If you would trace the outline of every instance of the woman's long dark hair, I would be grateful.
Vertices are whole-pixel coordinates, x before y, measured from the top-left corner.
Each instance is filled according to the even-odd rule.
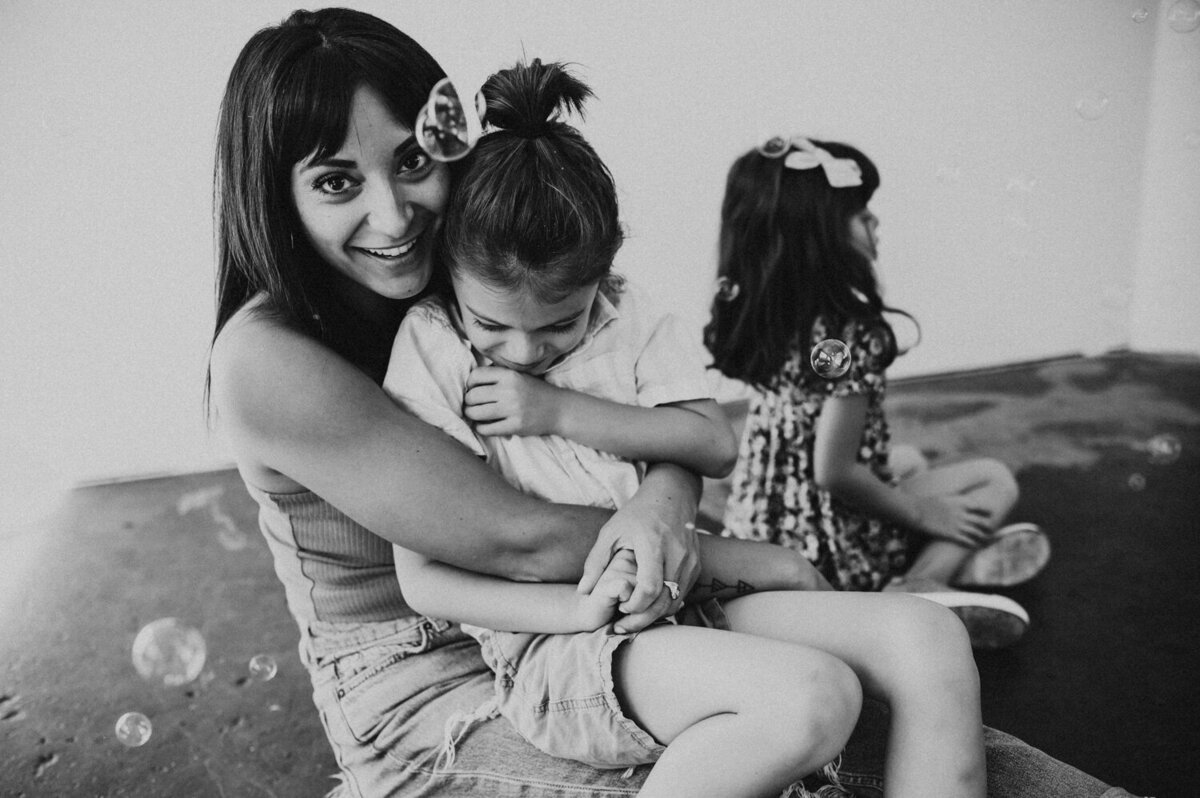
[[[331,8],[314,11],[297,10],[280,24],[260,30],[245,44],[231,72],[220,109],[214,177],[214,208],[217,256],[215,340],[231,317],[256,294],[266,295],[264,310],[328,345],[381,380],[391,340],[386,331],[370,330],[366,320],[339,302],[340,291],[330,290],[333,270],[312,250],[299,221],[291,191],[292,166],[312,154],[319,158],[337,152],[347,136],[354,93],[361,85],[375,89],[395,118],[411,127],[435,83],[445,75],[439,65],[417,42],[378,17],[348,9]]]
[[[541,301],[554,302],[580,287],[605,280],[623,240],[614,181],[607,167],[579,132],[560,118],[562,113],[582,114],[583,103],[593,95],[589,87],[560,64],[536,61],[521,63],[492,75],[482,88],[486,103],[486,133],[456,170],[443,225],[444,261],[449,270],[468,269],[475,278],[501,289],[528,288]]]
[[[811,141],[837,158],[851,158],[861,167],[862,185],[831,188],[822,167],[800,170],[785,167],[783,158],[769,158],[752,149],[735,161],[728,175],[722,207],[717,278],[737,287],[736,296],[720,291],[712,304],[710,320],[704,331],[705,344],[714,358],[714,367],[727,376],[762,388],[780,371],[793,348],[799,345],[805,358],[814,321],[823,316],[835,330],[850,320],[882,325],[891,341],[895,339],[882,313],[893,310],[883,304],[871,261],[850,245],[849,220],[866,206],[881,182],[874,163],[857,149],[839,142]],[[895,356],[894,346],[886,361]]]

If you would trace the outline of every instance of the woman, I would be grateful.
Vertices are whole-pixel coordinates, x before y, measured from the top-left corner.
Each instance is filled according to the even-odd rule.
[[[490,676],[474,641],[448,623],[419,616],[406,607],[393,570],[392,542],[437,560],[511,579],[578,582],[587,591],[617,549],[632,548],[638,564],[638,588],[624,608],[623,625],[633,631],[678,608],[662,580],[676,582],[685,594],[696,576],[696,544],[690,528],[700,490],[696,477],[668,464],[652,466],[636,496],[615,516],[599,509],[545,504],[519,494],[459,445],[398,409],[380,388],[394,334],[405,311],[439,276],[433,248],[452,170],[425,157],[411,135],[413,122],[442,70],[420,46],[390,25],[358,11],[299,12],[252,37],[235,63],[221,107],[216,174],[218,254],[217,317],[210,363],[210,401],[216,424],[231,446],[249,491],[260,505],[260,523],[301,633],[300,653],[313,681],[314,699],[343,775],[343,795],[599,796],[636,794],[645,772],[600,771],[543,755],[518,738],[503,719],[482,720],[457,742],[454,765],[434,773],[431,765],[447,731],[491,694]],[[1106,786],[1007,736],[987,731],[992,796],[1034,794],[1051,782],[1058,795],[1101,796]],[[860,784],[868,795],[881,784],[882,716],[875,710],[861,722],[839,769],[847,786]]]

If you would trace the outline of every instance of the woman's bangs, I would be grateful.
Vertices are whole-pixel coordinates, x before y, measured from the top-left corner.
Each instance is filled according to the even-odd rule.
[[[283,162],[289,165],[313,158],[318,159],[329,157],[341,149],[348,132],[354,92],[359,82],[351,65],[336,56],[323,58],[317,52],[308,70],[299,67],[292,73],[296,76],[288,86],[280,87],[278,139]]]

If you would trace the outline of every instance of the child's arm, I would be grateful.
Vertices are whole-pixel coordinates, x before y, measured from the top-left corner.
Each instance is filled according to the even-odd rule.
[[[756,592],[780,590],[833,590],[832,586],[803,555],[789,548],[769,543],[700,534],[699,538],[701,566],[701,574],[686,600],[690,602],[701,601],[712,598],[725,599]]]
[[[629,550],[623,549],[614,556],[590,594],[579,594],[574,585],[518,582],[464,570],[435,561],[398,546],[393,546],[395,568],[406,604],[421,614],[496,630],[537,633],[572,633],[593,631],[612,621],[617,613],[617,605],[629,598],[636,583],[636,565]]]
[[[731,426],[715,400],[705,399],[648,407],[622,404],[550,385],[543,380],[500,367],[476,367],[468,377],[464,409],[466,416],[475,423],[475,431],[484,435],[556,435],[627,459],[654,462],[672,462],[707,477],[720,478],[729,474],[737,459],[737,442]]]
[[[856,457],[866,420],[868,400],[863,394],[827,398],[816,424],[813,467],[816,483],[842,502],[885,521],[909,527],[934,537],[973,547],[980,545],[990,533],[986,509],[963,497],[918,496],[884,482]]]

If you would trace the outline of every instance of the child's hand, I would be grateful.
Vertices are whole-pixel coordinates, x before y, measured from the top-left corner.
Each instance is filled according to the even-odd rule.
[[[483,435],[511,435],[534,436],[556,434],[563,394],[568,392],[550,385],[541,379],[498,366],[480,366],[472,370],[468,378],[464,402],[464,415],[475,424],[476,431]]]
[[[953,496],[926,496],[918,499],[919,529],[934,538],[949,541],[971,548],[978,548],[990,537],[992,529],[986,510],[967,497]]]
[[[592,591],[587,594],[576,594],[577,606],[577,617],[581,628],[588,630],[597,629],[613,621],[618,613],[618,606],[630,597],[636,584],[636,562],[632,551],[628,549],[620,549],[611,559]]]

